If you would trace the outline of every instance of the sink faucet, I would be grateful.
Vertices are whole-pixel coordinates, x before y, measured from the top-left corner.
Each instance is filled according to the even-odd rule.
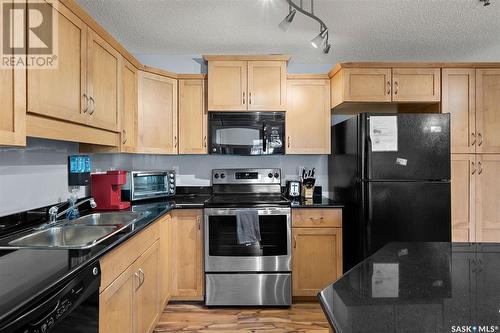
[[[68,212],[74,210],[79,206],[87,202],[89,202],[91,208],[96,208],[97,206],[96,202],[95,201],[93,197],[86,199],[79,202],[75,204],[73,200],[67,200],[70,204],[70,206],[65,210],[61,212],[59,212],[59,210],[60,206],[56,205],[57,206],[52,206],[49,210],[49,222],[45,224],[44,224],[39,228],[44,228],[48,226],[50,226],[56,223],[58,218],[62,216]],[[71,219],[71,217],[75,215],[74,214],[70,214],[69,218]]]

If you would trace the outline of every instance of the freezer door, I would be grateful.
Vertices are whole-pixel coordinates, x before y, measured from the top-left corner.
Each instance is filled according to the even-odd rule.
[[[364,154],[362,179],[369,180],[437,180],[450,179],[450,147],[449,114],[364,114],[361,120],[364,128],[363,135]],[[391,120],[397,124],[397,131],[391,131]]]
[[[449,182],[364,182],[366,196],[365,200],[366,214],[366,251],[365,256],[372,254],[388,243],[396,241],[410,242],[414,241],[445,242],[451,242],[451,198]]]

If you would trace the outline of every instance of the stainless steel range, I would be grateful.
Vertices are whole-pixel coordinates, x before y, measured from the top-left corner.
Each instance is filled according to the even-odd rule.
[[[212,171],[213,196],[206,202],[204,212],[206,306],[287,306],[291,304],[291,213],[289,201],[281,195],[281,169],[217,169]],[[238,229],[238,218],[246,213],[253,215],[260,230],[260,241],[241,244],[241,225]]]

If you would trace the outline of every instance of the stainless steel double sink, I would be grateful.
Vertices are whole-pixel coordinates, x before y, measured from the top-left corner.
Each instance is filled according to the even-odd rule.
[[[89,249],[123,230],[149,214],[149,212],[107,212],[103,213],[95,213],[84,216],[71,221],[63,220],[54,225],[45,229],[39,230],[9,242],[8,245],[16,248],[42,248]]]

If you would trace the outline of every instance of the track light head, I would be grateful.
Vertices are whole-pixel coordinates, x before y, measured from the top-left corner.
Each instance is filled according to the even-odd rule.
[[[318,48],[326,41],[325,37],[326,38],[328,31],[327,27],[326,29],[325,27],[315,38],[311,40],[311,44],[314,48]]]
[[[296,11],[294,8],[292,11],[291,9],[287,16],[283,19],[279,25],[279,28],[284,31],[287,31],[290,25],[293,20],[296,13]]]

